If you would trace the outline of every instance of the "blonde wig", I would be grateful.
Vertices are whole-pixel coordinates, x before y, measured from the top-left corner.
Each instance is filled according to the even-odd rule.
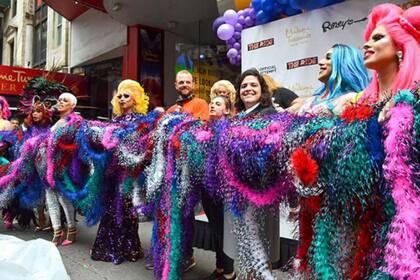
[[[226,80],[220,80],[216,82],[215,82],[212,87],[210,93],[210,100],[219,95],[217,92],[220,87],[224,87],[227,90],[230,102],[233,104],[235,103],[236,93],[235,87],[234,86],[230,81]]]
[[[149,101],[149,98],[144,91],[143,87],[136,81],[128,79],[121,81],[118,87],[117,92],[113,98],[111,102],[113,109],[113,114],[117,116],[121,116],[122,112],[120,108],[117,96],[124,93],[129,93],[134,101],[134,105],[132,111],[133,113],[137,113],[145,115],[147,113]]]

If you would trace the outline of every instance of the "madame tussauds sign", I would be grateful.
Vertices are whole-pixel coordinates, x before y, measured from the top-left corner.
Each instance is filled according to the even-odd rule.
[[[26,86],[28,81],[35,77],[48,75],[48,79],[61,83],[68,87],[76,96],[80,96],[87,95],[87,79],[82,76],[70,74],[54,72],[50,72],[36,69],[25,68],[0,65],[0,94],[9,95],[21,95],[23,91]]]

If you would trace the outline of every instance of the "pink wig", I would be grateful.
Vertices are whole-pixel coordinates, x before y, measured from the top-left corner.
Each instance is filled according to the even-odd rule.
[[[399,6],[392,4],[384,4],[374,7],[369,17],[369,21],[364,34],[366,42],[375,28],[380,25],[384,26],[395,44],[397,48],[401,50],[403,54],[403,58],[399,66],[398,72],[391,87],[392,94],[395,94],[398,90],[405,89],[411,89],[416,81],[420,81],[420,67],[417,65],[420,54],[420,6],[416,6],[404,11]],[[361,102],[376,102],[379,90],[377,74],[374,70],[374,77],[364,92]]]
[[[2,118],[8,120],[11,115],[11,113],[9,109],[9,105],[7,101],[4,97],[0,96],[0,104],[1,116]]]

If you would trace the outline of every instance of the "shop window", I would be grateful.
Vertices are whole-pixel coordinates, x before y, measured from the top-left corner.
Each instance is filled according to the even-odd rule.
[[[226,47],[225,43],[219,40],[213,33],[208,31],[211,25],[212,20],[203,20],[189,25],[195,27],[191,29],[197,34],[188,38],[179,38],[175,45],[176,60],[175,63],[175,72],[185,69],[192,73],[195,86],[194,92],[196,96],[209,101],[210,89],[215,82],[222,79],[231,81],[233,83],[240,72],[240,68],[230,64],[226,56]]]
[[[12,7],[12,17],[15,17],[17,13],[17,0],[13,0],[11,5]]]
[[[60,46],[62,41],[62,16],[58,14],[56,14],[56,26],[55,24],[56,32],[56,39],[55,37],[56,46]]]
[[[15,47],[14,40],[10,40],[12,41],[8,42],[9,48],[9,65],[12,66],[15,64],[14,56],[15,50],[14,51]]]
[[[34,40],[34,68],[41,68],[45,66],[46,60],[47,35],[47,6],[42,1],[36,0],[35,17]]]

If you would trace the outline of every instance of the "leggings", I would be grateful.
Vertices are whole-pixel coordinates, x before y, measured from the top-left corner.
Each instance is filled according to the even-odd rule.
[[[51,223],[54,230],[61,230],[61,221],[60,204],[64,211],[66,218],[68,228],[72,228],[75,227],[75,213],[74,208],[71,202],[67,199],[60,193],[58,193],[50,189],[46,189],[46,200],[50,217]]]

